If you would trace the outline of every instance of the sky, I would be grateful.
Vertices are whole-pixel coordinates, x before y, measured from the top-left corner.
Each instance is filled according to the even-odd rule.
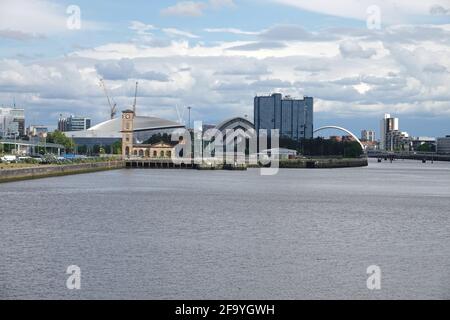
[[[253,99],[255,95],[267,95],[276,92],[295,97],[311,96],[315,98],[315,127],[330,125],[342,126],[358,134],[365,128],[379,132],[379,121],[386,112],[400,118],[400,129],[414,136],[450,136],[450,0],[343,0],[339,1],[279,0],[105,1],[0,0],[0,107],[15,104],[26,109],[27,124],[55,126],[60,113],[91,117],[94,124],[109,119],[109,105],[98,80],[102,78],[121,111],[133,104],[135,82],[139,82],[137,105],[138,114],[159,117],[182,122],[187,120],[186,106],[192,107],[192,119],[214,124],[235,116],[253,118]]]

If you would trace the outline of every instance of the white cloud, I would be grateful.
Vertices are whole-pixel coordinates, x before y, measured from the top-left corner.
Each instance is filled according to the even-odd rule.
[[[41,35],[47,35],[68,32],[67,25],[67,20],[69,16],[65,13],[67,8],[53,1],[43,0],[0,0],[0,30],[12,32],[24,34],[34,37]],[[87,29],[100,29],[104,27],[100,24],[92,21],[87,21],[82,18],[82,30]],[[83,17],[83,11],[81,11],[81,17]]]
[[[202,2],[186,1],[181,1],[183,2],[179,2],[173,6],[167,7],[160,12],[164,15],[172,16],[170,15],[179,16],[187,16],[196,17],[201,16],[203,15],[203,11],[206,7],[206,4]]]
[[[235,4],[233,0],[211,0],[207,2],[199,1],[182,1],[178,2],[174,5],[163,9],[161,12],[162,15],[173,16],[183,16],[198,17],[203,15],[205,10],[210,9],[218,10],[224,7],[235,7]]]
[[[367,9],[372,6],[378,6],[380,9],[382,24],[396,24],[414,21],[419,16],[429,16],[431,8],[438,6],[444,8],[448,6],[448,0],[423,0],[419,1],[401,0],[342,0],[338,1],[318,0],[313,1],[305,0],[271,0],[277,3],[292,6],[300,9],[339,17],[350,18],[361,20],[366,20],[368,16]]]
[[[353,40],[348,40],[341,42],[339,48],[341,55],[345,58],[366,58],[364,59],[370,58],[375,55],[377,53],[375,49],[371,48],[367,49],[363,49],[360,44]]]
[[[179,36],[193,39],[198,38],[200,37],[190,32],[180,30],[175,28],[164,28],[161,30],[167,34],[167,35],[177,37]]]
[[[205,32],[214,33],[227,33],[239,35],[258,35],[261,33],[259,32],[245,31],[240,29],[234,28],[208,28],[204,29]]]
[[[137,32],[137,34],[141,35],[145,35],[152,34],[148,32],[150,31],[153,31],[158,29],[158,28],[152,25],[143,23],[139,21],[131,21],[131,24],[129,28],[131,30],[133,30]]]
[[[160,46],[140,42],[110,43],[92,48],[80,49],[61,59],[29,63],[12,60],[0,60],[0,98],[7,100],[14,95],[34,110],[47,114],[60,112],[60,108],[80,108],[97,120],[107,118],[107,106],[102,92],[97,85],[99,76],[109,79],[112,94],[121,107],[127,106],[132,99],[134,78],[140,81],[140,112],[176,119],[175,105],[194,105],[197,117],[213,123],[229,116],[251,114],[254,93],[267,94],[275,90],[294,96],[310,95],[315,97],[318,114],[337,118],[341,117],[378,116],[387,111],[400,115],[426,113],[430,116],[450,117],[450,62],[448,55],[450,43],[441,37],[450,31],[450,26],[423,26],[406,25],[387,28],[375,33],[360,29],[308,32],[299,32],[292,26],[283,30],[294,30],[294,34],[285,35],[284,41],[271,40],[281,30],[278,25],[261,31],[250,41],[223,41],[219,43],[196,43],[187,35],[177,34],[175,38],[166,37],[167,44]],[[130,28],[145,37],[154,32],[164,35],[167,29],[135,21]]]

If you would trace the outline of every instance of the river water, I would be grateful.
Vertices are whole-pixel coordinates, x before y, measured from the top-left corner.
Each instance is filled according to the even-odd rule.
[[[245,172],[178,170],[121,170],[19,182],[0,185],[0,299],[308,299],[450,299],[450,163],[427,163],[404,161],[376,163],[371,161],[369,168],[321,170],[281,170],[277,176],[261,176],[256,168]],[[71,264],[81,267],[81,290],[67,290],[66,285],[66,270]],[[381,267],[381,290],[368,290],[366,269],[373,264]]]

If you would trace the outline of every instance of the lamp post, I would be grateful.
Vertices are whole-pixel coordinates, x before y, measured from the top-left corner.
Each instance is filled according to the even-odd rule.
[[[191,129],[191,111],[192,107],[188,106],[187,109],[188,107],[188,130]]]
[[[17,155],[17,146],[16,142],[17,134],[16,132],[13,133],[14,137],[14,154]]]

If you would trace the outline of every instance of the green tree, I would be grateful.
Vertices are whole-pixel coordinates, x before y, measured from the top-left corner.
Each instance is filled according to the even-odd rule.
[[[116,141],[112,146],[112,153],[115,154],[122,154],[122,141],[120,140],[118,141]]]
[[[417,148],[417,151],[422,152],[435,152],[435,146],[431,144],[427,143],[425,143],[421,145]]]
[[[54,131],[53,133],[49,133],[47,137],[47,142],[63,145],[66,149],[66,151],[73,152],[75,147],[75,144],[73,140],[65,135],[65,134],[59,131]]]

